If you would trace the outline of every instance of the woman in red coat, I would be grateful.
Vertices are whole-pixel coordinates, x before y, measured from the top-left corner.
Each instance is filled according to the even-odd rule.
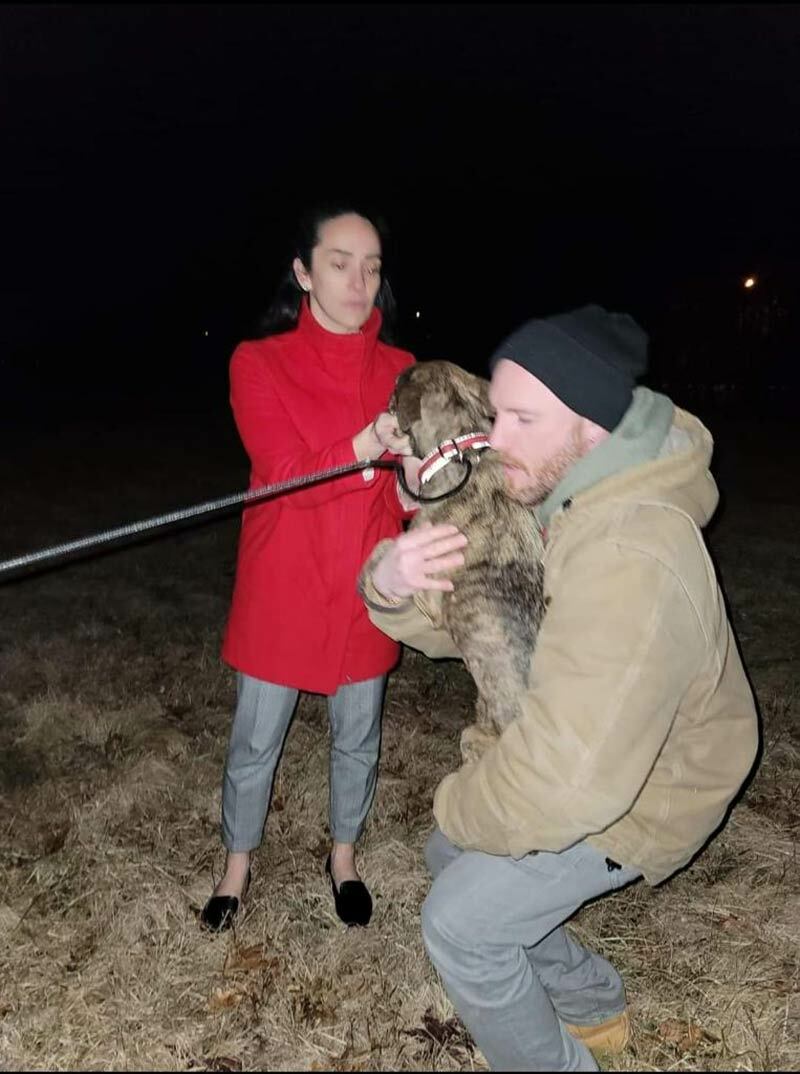
[[[355,585],[360,568],[378,540],[399,533],[405,515],[391,471],[368,469],[273,498],[244,512],[232,605],[222,650],[223,659],[237,670],[237,702],[223,779],[222,836],[227,852],[225,873],[202,912],[201,922],[214,932],[230,927],[249,881],[250,853],[260,844],[277,763],[300,690],[327,694],[331,730],[330,813],[332,848],[326,864],[338,914],[348,924],[366,925],[371,915],[371,896],[356,871],[354,849],[374,795],[385,679],[398,656],[398,646],[370,623]],[[383,316],[393,300],[381,270],[381,238],[375,225],[363,214],[347,210],[319,211],[306,221],[288,277],[272,308],[273,331],[263,339],[239,344],[231,360],[231,404],[241,439],[251,461],[251,488],[390,453],[409,456],[410,447],[386,409],[398,373],[415,359],[382,341]]]

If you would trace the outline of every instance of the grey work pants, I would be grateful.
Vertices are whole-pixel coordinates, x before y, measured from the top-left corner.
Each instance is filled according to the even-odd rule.
[[[638,871],[624,867],[610,870],[605,855],[583,842],[563,852],[531,854],[519,860],[456,848],[437,828],[428,840],[425,857],[434,881],[422,909],[423,940],[430,957],[457,1012],[493,1070],[509,1071],[594,1071],[598,1069],[590,1050],[566,1031],[564,1023],[592,1026],[624,1011],[625,995],[621,977],[608,961],[577,943],[562,926],[585,901],[618,889],[638,878]]]
[[[275,773],[299,694],[296,689],[269,683],[237,673],[237,705],[231,732],[223,779],[222,806],[222,842],[229,852],[253,851],[260,844],[273,787]],[[331,733],[330,776],[330,824],[332,839],[343,843],[354,843],[360,835],[375,792],[380,741],[381,715],[386,676],[341,686],[336,694],[327,698]]]

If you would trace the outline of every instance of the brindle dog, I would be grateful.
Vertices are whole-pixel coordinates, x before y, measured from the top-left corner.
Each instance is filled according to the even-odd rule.
[[[520,712],[520,698],[527,687],[531,658],[543,611],[542,539],[531,509],[509,498],[499,455],[488,447],[480,453],[468,449],[465,453],[473,470],[463,489],[436,503],[422,503],[411,524],[411,529],[425,522],[453,524],[468,537],[464,566],[453,573],[454,592],[424,596],[425,610],[433,609],[435,625],[447,628],[477,686],[476,723],[462,734],[461,750],[464,760],[473,760]],[[421,459],[448,439],[474,432],[489,433],[493,419],[486,381],[447,361],[422,361],[410,367],[399,376],[388,408],[395,414],[399,428],[409,436],[414,454]],[[454,488],[463,480],[465,469],[456,459],[432,477],[420,494],[433,497]],[[378,545],[368,566],[373,568],[383,549]]]

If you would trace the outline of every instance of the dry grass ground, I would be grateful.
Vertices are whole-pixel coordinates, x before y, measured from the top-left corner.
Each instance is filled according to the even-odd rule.
[[[464,1070],[485,1065],[459,1024],[424,955],[417,921],[428,884],[420,851],[430,827],[432,789],[456,761],[458,734],[472,707],[472,684],[460,666],[407,653],[388,690],[378,795],[362,850],[363,871],[377,901],[374,922],[367,930],[348,930],[336,919],[323,867],[326,846],[328,739],[323,699],[303,697],[288,740],[263,847],[256,858],[247,914],[233,933],[210,938],[195,919],[222,865],[218,825],[221,774],[234,691],[232,673],[219,662],[218,649],[232,579],[238,519],[231,517],[0,587],[0,862],[0,1068],[27,1070]],[[796,854],[800,810],[798,696],[800,504],[790,435],[750,427],[744,440],[731,429],[720,450],[721,482],[729,497],[711,539],[762,712],[764,750],[757,773],[722,833],[689,869],[659,890],[637,887],[582,910],[572,925],[581,938],[612,959],[625,976],[635,1030],[634,1044],[618,1061],[618,1070],[788,1070],[800,1068],[800,873]],[[91,435],[67,425],[0,459],[3,521],[0,558],[245,487],[246,468],[229,430],[198,421],[137,431],[95,428]]]

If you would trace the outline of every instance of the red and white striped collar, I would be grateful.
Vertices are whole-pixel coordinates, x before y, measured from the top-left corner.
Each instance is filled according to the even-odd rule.
[[[424,458],[418,472],[418,478],[422,487],[437,473],[442,469],[454,458],[463,458],[463,452],[469,449],[480,451],[490,447],[488,435],[483,433],[472,432],[442,442]]]

